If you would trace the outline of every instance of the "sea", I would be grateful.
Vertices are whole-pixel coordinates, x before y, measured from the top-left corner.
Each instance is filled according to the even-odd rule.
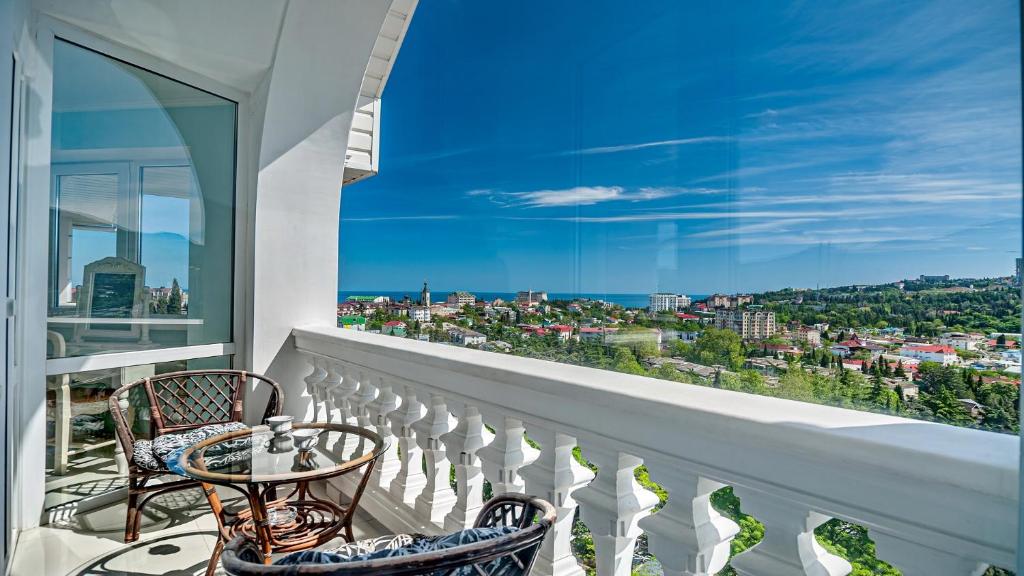
[[[566,293],[548,292],[548,300],[573,300],[583,298],[594,300],[600,300],[620,305],[626,308],[647,308],[649,301],[649,294],[575,293]],[[400,301],[407,295],[415,302],[419,297],[419,291],[406,292],[398,291],[338,291],[338,298],[339,303],[354,295],[363,296],[385,296],[390,297],[392,301]],[[498,292],[468,291],[480,300],[489,301],[500,298],[508,302],[515,300],[516,292]],[[432,302],[443,302],[451,291],[431,290],[431,296]],[[689,295],[694,302],[707,298],[708,295]]]

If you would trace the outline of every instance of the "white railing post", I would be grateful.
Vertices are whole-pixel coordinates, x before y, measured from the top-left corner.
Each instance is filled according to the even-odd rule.
[[[527,423],[526,432],[528,437],[541,445],[540,456],[532,463],[520,469],[519,474],[524,478],[526,492],[546,499],[555,506],[557,513],[556,520],[540,549],[533,569],[534,573],[544,576],[581,576],[584,572],[573,555],[572,544],[572,530],[577,504],[573,497],[573,492],[591,481],[595,474],[577,461],[572,453],[576,443],[576,438]]]
[[[443,526],[445,517],[453,508],[456,502],[455,492],[451,488],[449,480],[451,464],[447,457],[446,448],[439,438],[451,430],[454,423],[443,396],[431,393],[431,403],[425,417],[413,424],[417,441],[423,452],[426,468],[426,484],[420,494],[416,497],[414,508],[418,515],[439,526]]]
[[[941,550],[905,540],[895,536],[879,533],[871,533],[870,537],[876,542],[876,556],[899,569],[904,576],[980,576],[987,570],[988,565],[973,559],[957,554],[956,551]]]
[[[491,485],[493,495],[508,493],[524,493],[525,486],[518,474],[519,469],[535,460],[539,453],[536,449],[528,445],[524,437],[524,426],[520,420],[498,414],[485,413],[485,420],[494,430],[494,440],[476,453],[481,460],[484,477]]]
[[[375,399],[377,391],[370,378],[367,378],[364,372],[356,370],[350,367],[346,367],[345,375],[347,377],[351,376],[358,387],[357,391],[352,397],[351,404],[355,406],[354,414],[355,418],[355,424],[361,427],[369,427],[373,425],[373,421],[370,416],[367,408]]]
[[[481,415],[475,406],[466,406],[460,410],[458,406],[454,406],[457,413],[458,423],[452,431],[441,436],[441,441],[445,444],[448,453],[453,455],[456,480],[456,502],[450,513],[444,518],[444,527],[446,531],[452,532],[471,527],[482,505],[483,483],[484,479],[480,461],[476,454],[484,446],[491,441],[489,434],[483,424]]]
[[[327,362],[316,356],[312,356],[308,359],[312,365],[313,371],[303,379],[306,385],[306,392],[311,399],[312,417],[313,421],[319,421],[319,398],[320,384],[326,378],[328,373],[324,366]]]
[[[340,419],[340,411],[335,400],[335,395],[341,385],[342,379],[342,374],[341,367],[334,361],[328,360],[324,362],[327,374],[323,380],[319,383],[318,387],[320,391],[319,398],[323,401],[326,422],[338,422]]]
[[[829,520],[827,516],[811,511],[804,505],[767,493],[735,487],[734,491],[741,500],[744,511],[764,524],[764,537],[760,542],[732,559],[731,564],[739,576],[844,576],[852,571],[852,566],[845,560],[830,553],[818,544],[813,529]]]
[[[643,463],[639,457],[593,445],[585,440],[581,442],[582,455],[598,467],[596,478],[586,486],[576,491],[575,496],[581,508],[581,518],[591,531],[594,543],[598,576],[630,576],[636,539],[642,532],[637,524],[658,502],[657,495],[641,487],[634,477],[634,470]]]
[[[738,525],[715,510],[711,504],[711,494],[724,485],[701,477],[694,472],[675,466],[657,464],[647,459],[646,465],[652,479],[668,491],[668,500],[663,509],[638,521],[640,528],[647,533],[650,552],[658,559],[666,576],[702,576],[716,574],[726,565],[730,555],[730,543],[739,531]]]
[[[390,493],[396,498],[410,507],[414,505],[415,498],[426,485],[427,481],[422,469],[423,454],[416,440],[413,424],[424,416],[424,406],[417,398],[413,386],[405,385],[401,406],[389,414],[392,432],[398,439],[400,467],[389,488]]]
[[[376,386],[378,393],[375,399],[366,406],[375,431],[382,437],[388,447],[384,454],[380,457],[371,477],[371,485],[388,489],[401,467],[398,457],[398,445],[388,422],[388,415],[398,407],[398,397],[394,394],[391,384],[382,377],[376,377]]]

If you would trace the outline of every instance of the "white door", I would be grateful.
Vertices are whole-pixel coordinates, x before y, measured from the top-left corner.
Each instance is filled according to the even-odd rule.
[[[14,480],[14,433],[10,426],[15,420],[13,411],[15,406],[11,392],[16,386],[16,371],[9,361],[14,357],[12,347],[15,320],[13,316],[15,292],[14,274],[16,259],[15,242],[17,231],[17,192],[20,181],[21,99],[22,87],[20,66],[17,58],[13,57],[11,72],[11,104],[9,112],[10,128],[9,134],[4,136],[9,138],[9,170],[6,194],[0,197],[0,228],[4,233],[0,233],[0,254],[5,259],[0,267],[0,287],[2,306],[0,313],[4,319],[4,329],[0,335],[0,364],[4,372],[0,375],[0,443],[3,447],[2,469],[4,486],[0,493],[0,527],[4,531],[0,540],[0,574],[6,568],[9,555],[13,550],[12,510],[12,488]]]

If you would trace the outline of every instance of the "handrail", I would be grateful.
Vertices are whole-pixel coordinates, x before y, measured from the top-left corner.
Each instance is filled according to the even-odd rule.
[[[1011,566],[1015,557],[1017,521],[1019,437],[897,417],[741,393],[595,369],[329,327],[301,327],[292,331],[298,351],[357,367],[408,386],[543,427],[637,457],[681,467],[718,482],[770,494],[806,505],[819,513],[858,523],[879,535],[920,543],[938,550],[951,550],[998,565]]]

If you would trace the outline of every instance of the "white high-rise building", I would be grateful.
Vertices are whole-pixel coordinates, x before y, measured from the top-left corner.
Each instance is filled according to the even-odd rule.
[[[649,303],[648,310],[653,313],[665,311],[675,311],[681,308],[686,308],[691,304],[691,300],[688,296],[671,293],[654,293],[649,295]]]

